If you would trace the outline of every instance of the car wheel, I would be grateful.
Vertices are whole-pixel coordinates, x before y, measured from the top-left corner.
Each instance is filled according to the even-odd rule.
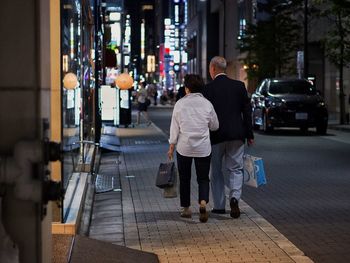
[[[255,120],[254,111],[252,111],[251,117],[252,115],[251,119],[252,117],[252,126],[253,130],[258,130],[259,129],[259,125],[257,125]]]
[[[267,120],[266,114],[263,114],[263,124],[262,128],[263,126],[263,131],[266,133],[271,132],[273,130],[273,126],[272,125],[268,125]]]
[[[325,122],[317,124],[316,129],[317,134],[319,134],[323,135],[327,134],[327,126],[328,126],[327,122]]]

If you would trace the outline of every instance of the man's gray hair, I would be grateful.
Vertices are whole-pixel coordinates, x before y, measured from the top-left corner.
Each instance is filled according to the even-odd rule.
[[[216,68],[220,70],[225,71],[227,66],[227,62],[226,62],[225,58],[218,56],[216,56],[211,59],[210,64],[214,66]]]

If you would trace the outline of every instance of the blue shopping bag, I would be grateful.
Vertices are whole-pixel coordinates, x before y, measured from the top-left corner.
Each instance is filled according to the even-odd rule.
[[[264,159],[247,154],[243,156],[244,164],[244,184],[256,188],[267,183],[265,173],[264,167],[263,160]]]

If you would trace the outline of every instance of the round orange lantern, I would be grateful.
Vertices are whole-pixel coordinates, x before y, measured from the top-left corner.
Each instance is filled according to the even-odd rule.
[[[127,73],[123,73],[119,75],[116,78],[115,82],[116,86],[122,90],[130,89],[133,85],[133,78]]]
[[[64,88],[71,90],[71,89],[75,89],[78,85],[78,81],[77,76],[73,73],[68,73],[64,76],[63,80],[63,84]]]

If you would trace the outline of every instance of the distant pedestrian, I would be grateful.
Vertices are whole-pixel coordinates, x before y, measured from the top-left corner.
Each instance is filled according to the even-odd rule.
[[[149,98],[152,98],[153,102],[153,105],[157,106],[157,88],[155,84],[151,83],[147,85],[147,89]]]
[[[157,105],[158,91],[157,85],[154,85],[153,93],[154,105],[155,107]]]
[[[212,153],[210,177],[214,205],[212,213],[224,214],[226,205],[225,194],[225,182],[222,170],[222,162],[224,157],[225,166],[228,173],[228,182],[231,213],[231,217],[236,218],[240,216],[239,202],[242,193],[243,175],[243,164],[244,144],[246,140],[249,146],[254,143],[254,138],[252,129],[251,110],[250,102],[245,85],[243,82],[228,78],[225,72],[227,64],[223,57],[216,56],[211,61],[209,67],[209,72],[213,81],[205,86],[203,92],[204,96],[212,103],[219,119],[220,127],[217,131],[211,132]]]
[[[163,106],[164,105],[168,102],[168,97],[167,90],[163,88],[162,95],[160,97],[160,102]]]
[[[180,99],[186,95],[185,90],[185,86],[182,85],[178,90],[176,96],[176,102]]]
[[[219,124],[218,119],[212,104],[200,93],[204,84],[202,79],[197,75],[185,75],[185,88],[186,96],[177,102],[174,107],[171,121],[168,158],[172,159],[174,150],[176,144],[176,152],[180,183],[180,203],[182,208],[181,217],[191,218],[191,212],[190,205],[191,201],[190,197],[191,183],[191,168],[193,158],[195,165],[199,190],[198,191],[199,195],[198,200],[200,207],[200,221],[205,223],[208,219],[208,213],[206,209],[206,205],[209,201],[209,174],[211,154],[211,148],[209,130],[218,130]]]
[[[140,83],[140,85],[139,89],[137,93],[138,110],[137,119],[137,124],[140,124],[140,115],[142,114],[146,121],[149,126],[151,123],[147,111],[149,104],[148,92],[147,91],[145,88],[143,83]]]

